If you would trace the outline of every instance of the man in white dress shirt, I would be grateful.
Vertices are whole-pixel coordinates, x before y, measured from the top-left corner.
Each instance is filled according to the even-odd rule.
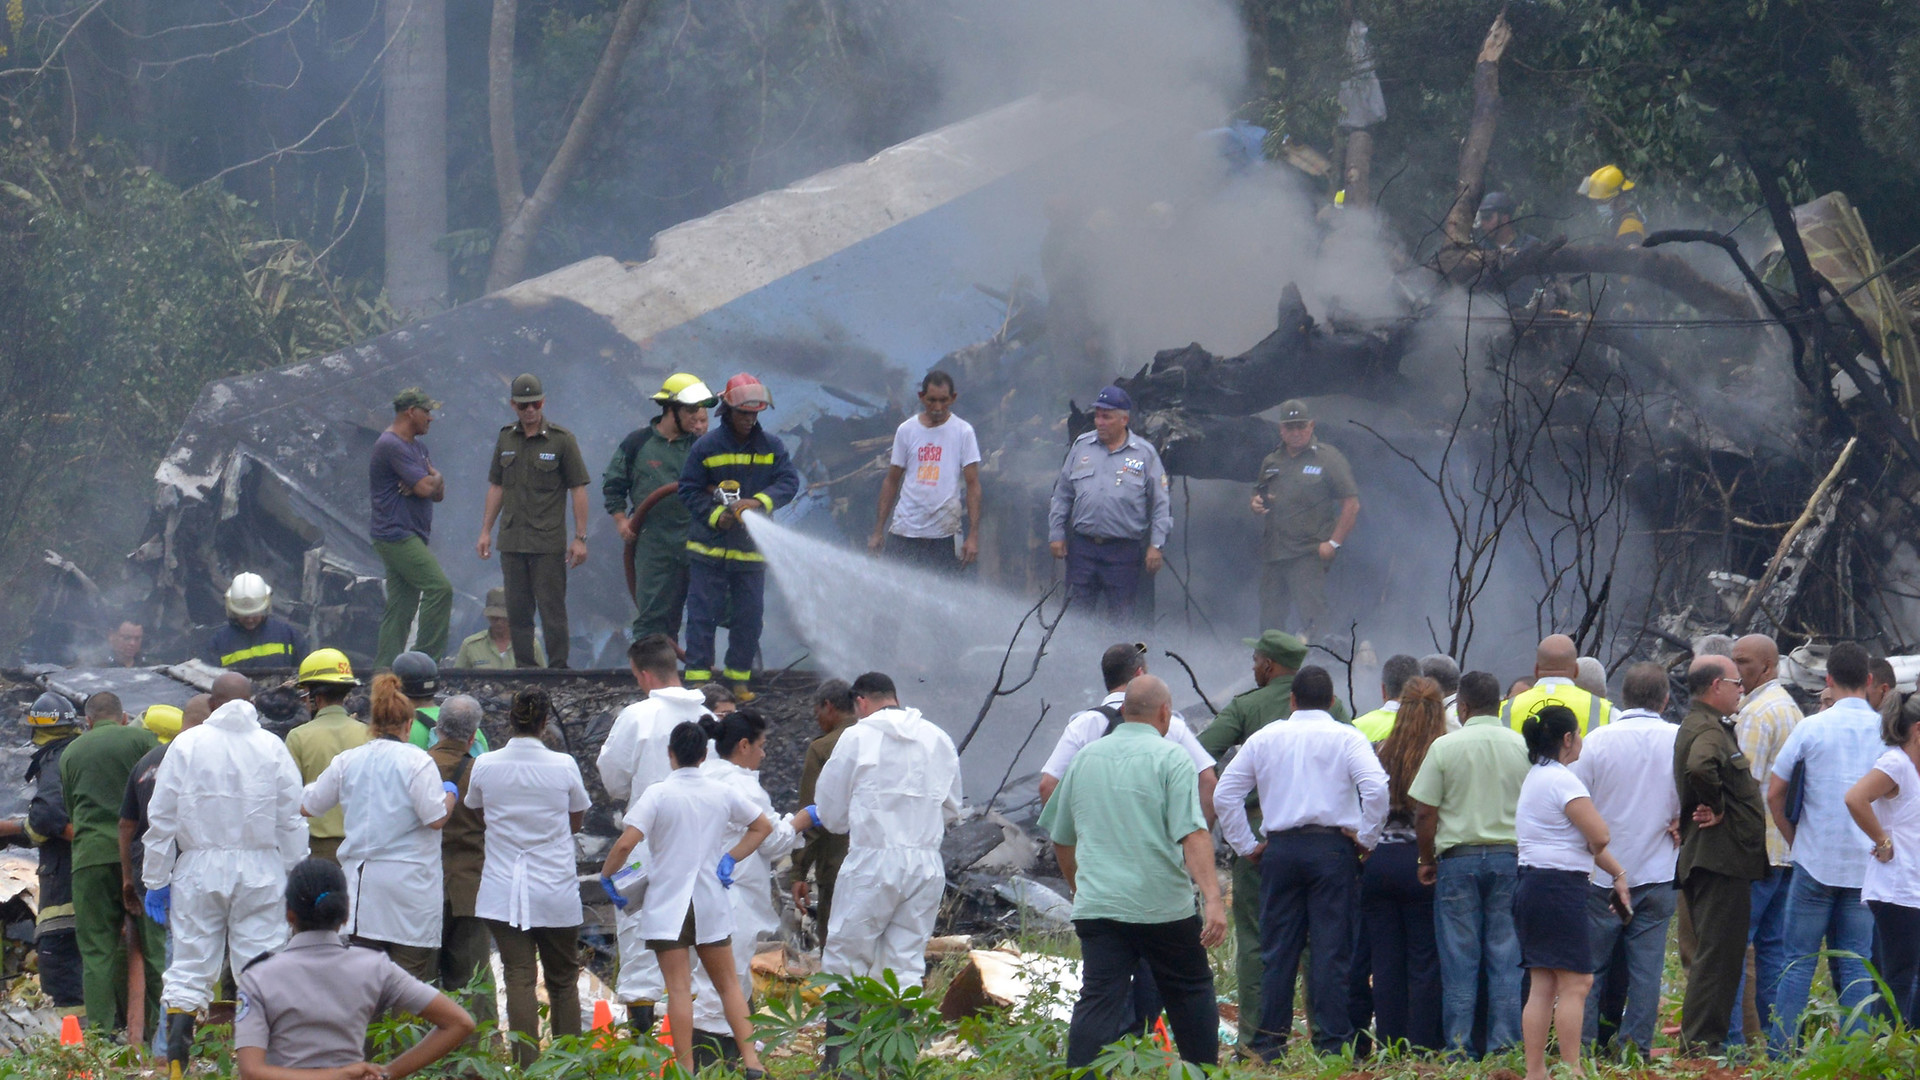
[[[1677,857],[1679,800],[1671,775],[1678,726],[1663,719],[1669,693],[1668,674],[1659,663],[1641,662],[1625,671],[1622,696],[1627,707],[1609,724],[1591,731],[1571,771],[1586,785],[1594,805],[1610,828],[1610,849],[1625,871],[1631,892],[1632,914],[1624,923],[1612,907],[1612,877],[1603,870],[1594,870],[1588,909],[1596,982],[1625,979],[1625,1006],[1618,1037],[1634,1044],[1644,1060],[1651,1060],[1667,935],[1678,897],[1673,887]],[[1591,1044],[1597,1039],[1602,994],[1597,990],[1588,996],[1582,1041]],[[1615,948],[1624,937],[1626,970],[1614,970]]]
[[[1099,705],[1071,716],[1042,770],[1038,786],[1043,807],[1077,754],[1118,726],[1127,686],[1134,678],[1148,673],[1144,646],[1133,643],[1111,645],[1101,656],[1102,677],[1108,692]],[[1213,795],[1217,781],[1215,758],[1200,745],[1182,714],[1175,711],[1165,736],[1177,744],[1193,761],[1198,779],[1202,809],[1210,826],[1214,822]]]
[[[621,711],[595,759],[601,780],[609,795],[631,809],[648,787],[665,779],[672,770],[667,749],[670,732],[682,721],[696,721],[708,712],[703,693],[680,685],[677,650],[672,639],[663,634],[650,634],[636,641],[627,651],[634,680],[649,696]],[[656,1004],[664,994],[664,982],[655,956],[640,933],[637,909],[616,915],[616,931],[620,955],[616,994],[626,1008],[637,1038],[651,1031],[656,1019]]]
[[[1222,832],[1238,854],[1258,863],[1262,879],[1263,1013],[1250,1049],[1271,1063],[1283,1056],[1292,1023],[1293,983],[1303,946],[1310,944],[1315,960],[1309,975],[1312,1039],[1316,1052],[1337,1053],[1356,1037],[1347,1007],[1354,944],[1352,923],[1358,912],[1360,857],[1378,843],[1388,808],[1388,779],[1365,736],[1350,724],[1336,720],[1326,711],[1333,703],[1333,682],[1324,668],[1307,665],[1293,676],[1290,718],[1267,725],[1246,742],[1219,781],[1214,800]],[[1245,811],[1245,796],[1257,789],[1266,837],[1255,837]]]

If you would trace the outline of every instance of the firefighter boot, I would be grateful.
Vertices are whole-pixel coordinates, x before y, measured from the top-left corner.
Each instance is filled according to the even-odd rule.
[[[166,1017],[166,1045],[168,1064],[168,1075],[171,1080],[179,1080],[187,1071],[194,1038],[195,1017],[193,1012],[179,1009],[168,1009]]]
[[[627,1005],[627,1015],[635,1040],[642,1040],[652,1036],[656,1022],[656,1007],[654,1002],[645,1000]]]

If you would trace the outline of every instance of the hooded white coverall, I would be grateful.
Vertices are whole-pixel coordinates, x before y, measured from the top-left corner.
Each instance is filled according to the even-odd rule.
[[[745,998],[751,1002],[753,988],[751,965],[759,935],[778,932],[779,917],[773,894],[773,862],[799,848],[803,838],[793,830],[787,816],[776,813],[771,799],[758,780],[758,772],[744,768],[711,753],[701,768],[702,774],[740,793],[774,824],[774,831],[753,854],[739,861],[733,873],[734,885],[727,893],[735,921],[731,939],[736,971]],[[722,1034],[731,1034],[719,996],[701,963],[693,963],[694,1019],[696,1029]],[[739,842],[746,829],[729,829],[724,843],[727,850]]]
[[[162,1003],[168,1009],[196,1011],[211,1003],[225,952],[233,972],[287,940],[284,894],[287,873],[308,854],[308,830],[300,812],[302,789],[300,771],[282,740],[261,728],[252,704],[233,700],[213,712],[204,723],[175,737],[157,773],[149,811],[143,879],[148,890],[171,886],[169,924],[174,954],[164,976]]]
[[[873,712],[844,732],[815,784],[815,804],[824,829],[849,835],[849,852],[840,870],[821,968],[827,974],[878,978],[884,970],[893,970],[902,985],[920,985],[924,975],[924,950],[933,930],[946,882],[940,848],[946,826],[958,817],[962,799],[962,783],[956,750],[947,734],[916,711],[895,706]]]
[[[696,721],[709,712],[701,691],[682,687],[665,687],[651,691],[646,699],[629,706],[618,715],[595,759],[603,787],[630,810],[647,788],[665,779],[672,770],[668,752],[669,734],[678,723]],[[665,997],[664,981],[654,954],[646,948],[644,936],[639,932],[639,911],[629,910],[615,915],[620,962],[615,994],[622,1003],[657,1002]]]

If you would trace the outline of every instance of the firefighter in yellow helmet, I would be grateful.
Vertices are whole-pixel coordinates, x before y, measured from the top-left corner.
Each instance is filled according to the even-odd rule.
[[[358,683],[347,657],[337,649],[323,648],[308,655],[299,667],[298,685],[312,719],[290,731],[285,743],[298,767],[303,785],[313,783],[339,753],[368,742],[368,726],[349,715],[343,705],[347,696]],[[311,855],[337,862],[337,851],[345,832],[343,811],[338,807],[306,820]]]
[[[1607,164],[1583,179],[1577,190],[1579,194],[1594,202],[1596,211],[1608,234],[1623,244],[1638,245],[1646,235],[1645,217],[1636,202],[1623,195],[1636,187],[1617,165]]]
[[[677,495],[679,478],[694,441],[708,432],[710,408],[718,402],[715,394],[698,378],[685,372],[670,375],[652,398],[661,405],[658,417],[623,438],[602,475],[603,505],[626,543],[626,578],[637,609],[631,628],[632,641],[658,632],[678,641],[687,594],[690,557],[686,545],[691,516]]]

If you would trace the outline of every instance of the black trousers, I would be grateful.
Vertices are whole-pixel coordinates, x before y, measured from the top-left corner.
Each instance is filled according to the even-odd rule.
[[[1208,1066],[1218,1063],[1218,1018],[1213,980],[1206,950],[1200,943],[1201,922],[1198,915],[1173,922],[1157,924],[1126,923],[1102,919],[1074,920],[1082,951],[1082,988],[1070,1022],[1066,1063],[1069,1070],[1089,1066],[1105,1047],[1137,1027],[1133,979],[1142,961],[1151,969],[1152,977],[1162,999],[1173,1038],[1182,1060]]]
[[[500,555],[511,636],[517,667],[538,667],[534,652],[534,631],[536,608],[541,623],[549,668],[566,668],[569,655],[569,624],[567,610],[567,573],[564,553],[522,553],[501,551]]]
[[[1874,917],[1881,955],[1880,974],[1891,992],[1892,1001],[1886,1003],[1899,1011],[1900,1022],[1910,1028],[1920,1023],[1920,968],[1920,910],[1882,901],[1869,901],[1868,905]]]
[[[1436,1050],[1444,1046],[1441,1018],[1442,989],[1435,933],[1434,887],[1419,884],[1417,869],[1418,844],[1408,841],[1381,843],[1365,863],[1361,886],[1363,917],[1370,946],[1374,1015],[1377,1034],[1385,1044],[1403,1039],[1418,1049]]]
[[[1263,896],[1261,929],[1263,970],[1261,1026],[1249,1048],[1270,1062],[1283,1055],[1292,1024],[1295,975],[1302,951],[1310,942],[1314,960],[1308,973],[1309,1005],[1314,1048],[1321,1053],[1336,1053],[1355,1036],[1349,1009],[1349,980],[1354,949],[1353,922],[1358,916],[1360,863],[1353,841],[1334,830],[1300,829],[1268,834],[1260,863]]]

